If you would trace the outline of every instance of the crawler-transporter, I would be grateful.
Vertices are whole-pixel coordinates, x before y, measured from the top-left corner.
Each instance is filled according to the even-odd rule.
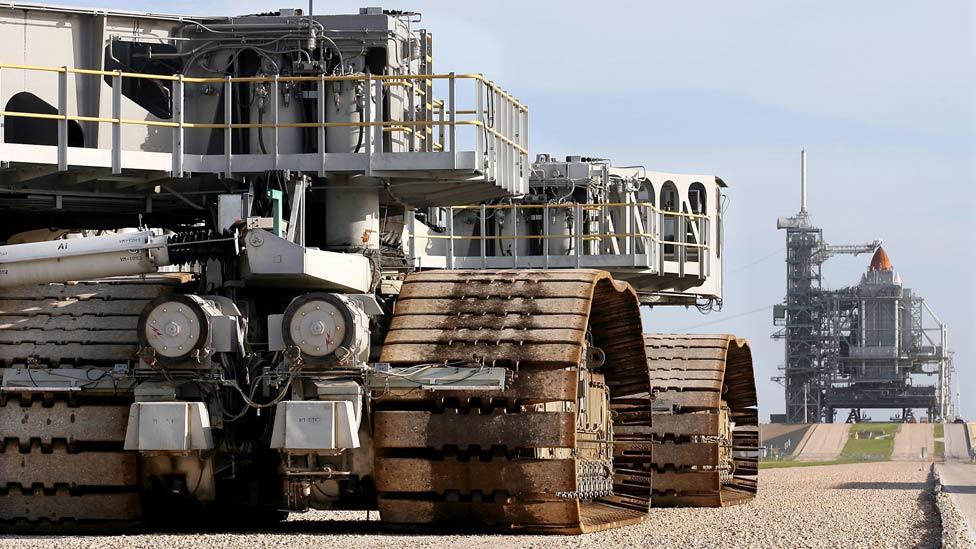
[[[432,34],[418,29],[420,14],[371,8],[349,15],[319,15],[296,9],[247,16],[197,18],[9,3],[0,8],[0,121],[0,374],[0,527],[17,532],[150,523],[171,524],[217,516],[250,525],[311,509],[377,510],[384,524],[452,529],[470,525],[538,532],[578,533],[639,522],[652,505],[716,506],[747,501],[756,493],[757,413],[750,349],[735,336],[643,334],[639,305],[713,308],[721,304],[723,181],[714,176],[659,173],[595,158],[528,155],[528,108],[481,73],[438,73]]]

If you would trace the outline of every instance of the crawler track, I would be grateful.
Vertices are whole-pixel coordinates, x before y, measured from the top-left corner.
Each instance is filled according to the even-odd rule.
[[[613,281],[605,271],[441,271],[412,274],[404,283],[380,360],[398,366],[483,362],[485,366],[506,368],[510,383],[503,392],[467,391],[419,391],[379,395],[375,405],[376,485],[382,521],[400,525],[450,524],[452,528],[491,525],[508,529],[553,533],[579,533],[639,522],[646,515],[650,498],[650,391],[636,295],[628,284]],[[609,389],[614,445],[613,494],[589,496],[577,475],[586,442],[577,434],[578,374],[589,332],[593,344],[606,352],[606,364],[599,368]],[[629,425],[644,425],[644,432],[626,432]]]
[[[33,386],[5,387],[0,395],[0,532],[59,532],[111,528],[133,524],[141,518],[136,455],[122,451],[131,398],[122,387],[95,387],[116,364],[129,364],[135,359],[137,349],[136,324],[144,304],[172,288],[174,281],[137,280],[60,284],[8,289],[0,294],[0,367],[27,373],[29,379],[43,379],[45,369],[84,369],[90,382],[76,390],[42,391],[43,381]]]
[[[652,505],[657,506],[682,506],[717,507],[748,502],[756,496],[758,476],[758,412],[751,352],[747,343],[732,336],[716,335],[654,334],[645,336],[649,370],[655,397],[655,410],[652,429],[656,443],[653,451]],[[733,425],[730,441],[724,432],[725,413]]]

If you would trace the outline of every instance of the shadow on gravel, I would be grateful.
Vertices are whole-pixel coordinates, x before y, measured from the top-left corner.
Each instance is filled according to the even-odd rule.
[[[923,484],[917,499],[917,505],[923,513],[914,527],[925,533],[924,537],[915,545],[915,549],[942,549],[942,525],[941,516],[936,505],[934,493],[935,484],[934,467],[929,470],[927,481]]]
[[[122,530],[111,528],[98,528],[76,529],[54,533],[44,531],[32,532],[28,529],[23,529],[15,533],[0,533],[0,541],[18,539],[52,539],[78,537],[103,536],[176,535],[291,535],[296,534],[313,535],[317,534],[344,535],[367,535],[398,534],[383,527],[377,521],[337,520],[319,520],[317,521],[294,521],[272,526],[262,526],[258,527],[245,525],[238,526],[153,528],[149,527],[129,528]]]
[[[419,526],[413,527],[385,525],[376,520],[369,521],[345,520],[298,520],[285,523],[272,532],[287,534],[319,535],[361,535],[406,537],[415,536],[441,536],[446,534],[455,535],[475,535],[480,536],[513,534],[513,532],[487,527],[477,528],[452,525],[445,525],[440,528]],[[514,532],[520,536],[532,536],[536,534],[521,532]],[[542,537],[548,537],[544,534],[537,534]]]
[[[334,519],[323,518],[303,519],[300,514],[293,520],[272,524],[255,525],[244,521],[238,524],[200,525],[173,527],[132,526],[123,528],[89,527],[52,532],[33,528],[21,528],[14,532],[0,531],[0,543],[4,540],[24,539],[51,540],[77,537],[102,536],[175,535],[225,535],[236,536],[259,535],[287,535],[325,536],[348,535],[390,537],[398,538],[443,535],[447,533],[454,535],[501,535],[513,533],[489,528],[466,528],[453,525],[440,528],[393,526],[381,523],[374,511],[368,520],[364,512],[361,519]],[[519,531],[519,535],[533,536]]]
[[[62,525],[55,529],[41,525],[31,525],[27,524],[0,530],[0,541],[8,539],[53,539],[57,538],[156,535],[242,535],[265,534],[349,534],[376,535],[391,532],[376,519],[377,513],[372,514],[373,520],[367,520],[364,512],[362,519],[322,520],[297,520],[271,523],[253,521],[243,518],[239,521],[227,519],[212,523],[203,522],[168,526],[145,524],[118,526],[76,524]]]
[[[926,483],[916,482],[850,482],[839,485],[834,489],[852,489],[875,490],[921,490],[926,487]]]
[[[962,494],[976,494],[976,486],[969,486],[947,485],[943,484],[943,491],[951,493]]]

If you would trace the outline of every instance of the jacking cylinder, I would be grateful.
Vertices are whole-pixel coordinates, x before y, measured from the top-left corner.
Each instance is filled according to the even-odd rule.
[[[8,245],[0,247],[0,288],[116,276],[136,275],[156,272],[158,267],[170,264],[165,237],[152,235],[149,231],[109,235]]]
[[[294,361],[300,360],[302,364],[313,366],[327,366],[352,367],[365,362],[368,358],[370,340],[368,315],[355,302],[339,294],[321,293],[310,293],[296,298],[290,303],[283,316],[281,328],[287,355]]]

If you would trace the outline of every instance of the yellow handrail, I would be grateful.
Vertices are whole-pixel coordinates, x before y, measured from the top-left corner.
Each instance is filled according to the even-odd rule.
[[[482,81],[489,89],[501,95],[521,112],[527,112],[528,108],[494,83],[480,74],[469,74],[353,75],[284,76],[212,77],[190,77],[182,75],[168,75],[33,65],[0,63],[0,69],[34,71],[170,81],[181,81],[185,83],[256,83],[273,82],[362,81],[379,81],[386,85],[402,85],[413,87],[412,81],[421,80],[466,79]],[[403,131],[402,128],[419,126],[426,127],[429,134],[434,126],[473,126],[481,128],[524,155],[529,155],[526,148],[479,120],[444,120],[442,111],[440,120],[418,121],[338,122],[272,123],[237,123],[173,122],[70,115],[36,113],[17,111],[0,111],[0,116],[99,123],[195,129],[242,129],[277,128],[383,127],[385,131]],[[482,114],[475,110],[455,110],[455,114]],[[444,108],[444,101],[433,99],[434,105]]]
[[[276,81],[283,82],[356,81],[362,80],[389,81],[432,80],[457,79],[478,80],[513,104],[520,112],[528,112],[528,107],[506,92],[499,86],[479,73],[441,74],[374,75],[357,74],[349,75],[291,76],[206,77],[195,77],[175,75],[152,74],[105,70],[4,63],[0,63],[0,69],[23,70],[101,76],[120,76],[124,78],[131,78],[173,81],[181,80],[186,83],[259,83]]]
[[[400,128],[408,126],[469,126],[484,127],[482,122],[474,120],[462,120],[400,121],[391,121],[357,122],[312,122],[290,123],[205,123],[183,122],[182,127],[189,129],[240,129],[277,128],[282,129],[293,128],[368,127]],[[38,113],[14,111],[0,111],[0,116],[101,123],[117,123],[125,125],[157,126],[164,127],[180,127],[180,123],[161,121],[126,119]],[[506,137],[491,127],[486,127],[487,131],[523,154],[528,155],[528,150]]]
[[[487,235],[481,236],[429,234],[423,235],[413,234],[409,236],[414,239],[449,240],[474,241],[520,240],[557,239],[568,240],[575,239],[576,235],[567,235],[563,234],[555,235]],[[594,233],[581,235],[582,240],[597,240],[605,238],[646,238],[658,244],[672,245],[692,248],[709,249],[709,245],[696,243],[665,240],[656,235],[649,233]]]
[[[708,219],[708,214],[702,214],[679,212],[664,210],[650,202],[636,202],[632,203],[589,203],[585,204],[569,203],[545,204],[505,204],[465,205],[447,206],[453,210],[478,210],[482,208],[489,209],[571,209],[578,207],[585,210],[597,210],[611,207],[615,208],[632,207],[649,208],[654,212],[665,216],[682,217],[690,219]]]

